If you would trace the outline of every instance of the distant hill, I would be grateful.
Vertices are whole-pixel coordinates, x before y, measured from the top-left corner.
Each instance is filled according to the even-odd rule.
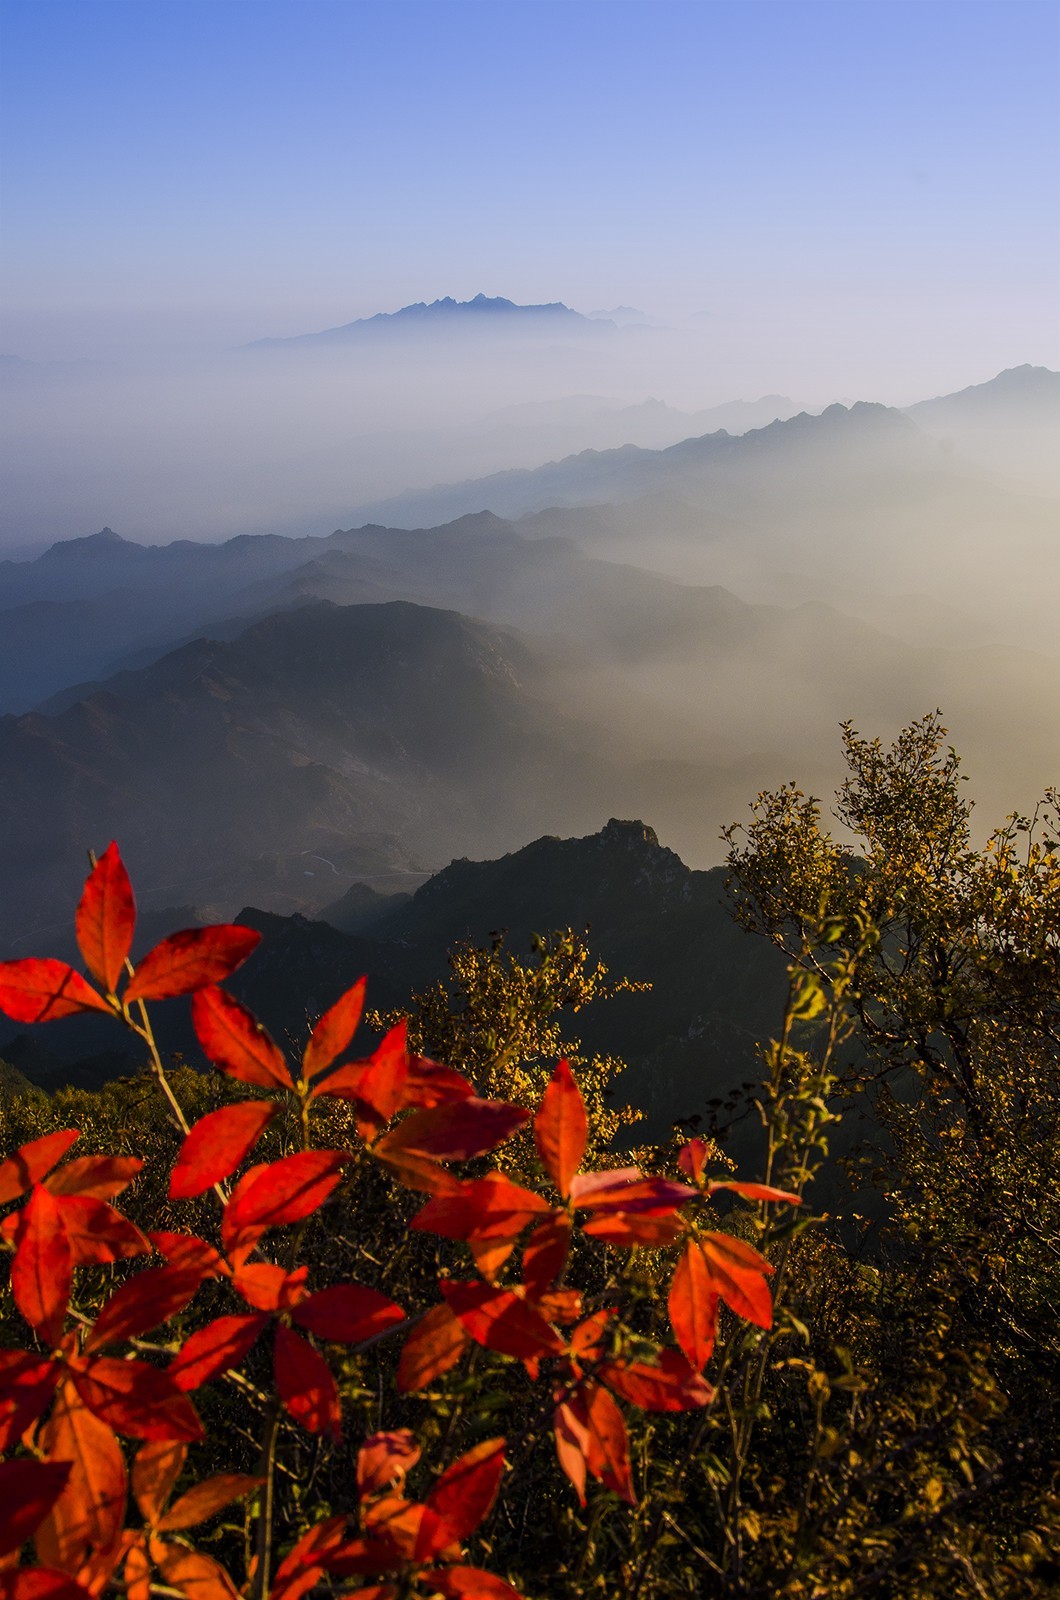
[[[926,400],[906,408],[905,413],[924,429],[994,470],[1054,498],[1060,498],[1060,374],[1042,366],[1025,365],[1005,370],[988,382],[969,387],[956,393]]]
[[[611,321],[584,316],[560,302],[522,306],[502,297],[488,297],[480,293],[467,302],[449,297],[407,305],[392,313],[381,313],[318,332],[284,338],[268,338],[252,342],[248,349],[341,344],[362,341],[376,342],[397,336],[477,334],[545,333],[556,330],[593,333],[615,328]]]
[[[541,698],[547,667],[518,637],[452,613],[400,603],[340,608],[323,603],[268,618],[228,644],[199,640],[139,672],[126,674],[58,714],[0,718],[0,941],[28,935],[65,915],[82,874],[85,848],[119,837],[148,906],[179,898],[200,905],[233,905],[251,897],[277,908],[334,898],[316,878],[333,879],[336,890],[358,877],[380,877],[389,887],[464,848],[511,846],[549,817],[557,827],[575,820],[571,797],[584,790],[596,743],[587,729]]]

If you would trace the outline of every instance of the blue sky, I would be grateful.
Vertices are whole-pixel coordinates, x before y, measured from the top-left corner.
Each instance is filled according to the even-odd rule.
[[[827,0],[685,0],[77,0],[5,0],[3,15],[4,323],[0,348],[33,357],[95,354],[137,340],[225,341],[304,331],[435,295],[502,294],[521,301],[562,299],[586,311],[626,302],[668,319],[704,312],[769,340],[797,321],[807,347],[818,341],[883,377],[904,356],[935,359],[940,386],[1024,360],[1057,364],[1059,6],[1011,0]]]

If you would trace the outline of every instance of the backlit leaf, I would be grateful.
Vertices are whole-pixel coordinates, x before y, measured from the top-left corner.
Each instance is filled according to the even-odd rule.
[[[217,1475],[196,1484],[178,1499],[158,1523],[159,1532],[176,1531],[198,1525],[234,1501],[245,1497],[262,1482],[261,1478],[243,1474],[230,1473]]]
[[[199,1119],[185,1138],[172,1173],[169,1191],[170,1199],[193,1197],[204,1192],[228,1176],[242,1163],[278,1109],[275,1103],[267,1101],[250,1101],[228,1105]]]
[[[439,1285],[451,1309],[459,1318],[470,1337],[487,1348],[522,1359],[562,1353],[565,1345],[559,1335],[532,1305],[508,1290],[484,1283],[443,1280]]]
[[[318,1291],[297,1305],[292,1314],[293,1320],[313,1334],[327,1341],[345,1343],[358,1343],[403,1320],[405,1314],[396,1304],[374,1289],[354,1284],[340,1284]]]
[[[169,1545],[159,1552],[162,1558],[157,1562],[167,1585],[179,1590],[190,1600],[240,1600],[238,1592],[231,1578],[224,1568],[210,1557],[180,1545]]]
[[[463,1542],[481,1523],[494,1503],[503,1474],[505,1442],[504,1438],[495,1438],[478,1444],[446,1469],[428,1494],[425,1504],[444,1523],[449,1535],[443,1544]],[[445,1546],[436,1544],[429,1552],[416,1551],[423,1560]]]
[[[112,1199],[126,1189],[142,1168],[144,1162],[139,1157],[85,1156],[73,1160],[52,1172],[45,1180],[45,1186],[53,1195],[80,1195],[104,1201]]]
[[[70,1462],[70,1478],[48,1516],[37,1530],[35,1541],[39,1560],[43,1565],[76,1574],[90,1551],[107,1551],[114,1545],[123,1523],[126,1498],[126,1472],[123,1454],[112,1429],[88,1410],[70,1381],[61,1384],[52,1413],[40,1434],[40,1446],[49,1459]]]
[[[301,1221],[321,1206],[338,1183],[342,1166],[351,1158],[343,1151],[311,1150],[296,1153],[251,1171],[233,1193],[222,1219],[222,1239],[232,1259],[250,1248],[267,1228]]]
[[[21,1213],[18,1246],[11,1266],[10,1283],[14,1300],[21,1314],[47,1344],[54,1345],[60,1338],[68,1305],[72,1281],[72,1253],[59,1204],[47,1190],[38,1185]]]
[[[596,1384],[586,1386],[583,1408],[580,1413],[587,1437],[587,1466],[592,1475],[630,1504],[636,1503],[632,1480],[627,1431],[621,1411],[606,1389]]]
[[[57,1196],[55,1202],[59,1206],[75,1266],[106,1263],[122,1259],[128,1259],[150,1252],[150,1243],[136,1226],[109,1204],[88,1195]]]
[[[170,1378],[182,1392],[190,1392],[240,1364],[270,1320],[266,1312],[247,1315],[231,1315],[218,1318],[189,1337],[167,1370]]]
[[[191,1006],[192,1020],[199,1043],[208,1059],[229,1076],[246,1083],[269,1089],[292,1089],[292,1080],[285,1059],[264,1028],[249,1010],[225,991],[213,985],[206,985],[193,994]]]
[[[238,925],[222,924],[208,927],[183,930],[164,939],[139,962],[125,992],[125,1001],[169,998],[190,993],[221,982],[244,961],[260,942],[261,935],[255,930]]]
[[[187,1453],[187,1443],[180,1441],[147,1441],[138,1451],[132,1467],[131,1482],[134,1497],[146,1522],[153,1525],[158,1522],[183,1467]]]
[[[630,1247],[663,1247],[671,1245],[685,1231],[681,1218],[671,1215],[658,1215],[604,1210],[583,1225],[583,1233],[609,1244]]]
[[[135,905],[131,885],[116,844],[112,841],[88,877],[76,914],[76,937],[85,963],[92,975],[112,994],[116,991],[131,947],[135,923]]]
[[[27,958],[0,963],[0,1009],[15,1021],[36,1024],[87,1011],[101,1011],[113,1016],[113,1008],[68,964],[52,958]]]
[[[636,1167],[577,1175],[571,1183],[571,1198],[577,1208],[657,1215],[668,1215],[696,1195],[696,1191],[682,1184],[660,1177],[644,1177]]]
[[[571,1181],[581,1165],[588,1137],[588,1121],[585,1105],[567,1061],[561,1058],[546,1089],[534,1121],[534,1137],[541,1161],[560,1194],[565,1199],[569,1193]]]
[[[682,1351],[696,1370],[701,1370],[712,1355],[715,1341],[719,1297],[712,1285],[709,1269],[697,1242],[690,1239],[679,1260],[672,1279],[668,1300],[669,1317],[675,1337]]]
[[[405,1429],[377,1433],[366,1439],[358,1454],[357,1479],[359,1494],[363,1498],[395,1485],[400,1489],[406,1474],[419,1460],[421,1452],[410,1431]]]
[[[453,1191],[430,1200],[412,1220],[411,1228],[433,1232],[448,1238],[463,1239],[516,1236],[527,1223],[550,1209],[543,1197],[517,1184],[500,1172],[492,1172],[481,1178],[462,1181]]]
[[[83,1350],[87,1354],[102,1348],[108,1344],[139,1336],[165,1323],[191,1302],[203,1278],[200,1273],[168,1265],[146,1270],[125,1282],[106,1303],[84,1341]]]
[[[0,1165],[0,1204],[5,1204],[29,1190],[46,1176],[80,1135],[77,1130],[64,1130],[49,1134],[23,1145]]]
[[[202,1425],[193,1407],[169,1373],[138,1360],[119,1360],[107,1357],[88,1357],[72,1368],[72,1380],[85,1405],[98,1417],[116,1431],[136,1438],[187,1441],[196,1441],[204,1435]]]
[[[708,1195],[721,1190],[730,1190],[746,1198],[764,1201],[801,1205],[801,1198],[796,1194],[759,1183],[735,1181],[708,1182],[706,1189]]]
[[[303,1074],[307,1081],[311,1080],[329,1067],[348,1047],[360,1023],[364,1007],[367,981],[363,976],[320,1018],[314,1027],[303,1056]]]
[[[424,1110],[414,1111],[386,1134],[373,1149],[376,1154],[392,1156],[399,1152],[408,1152],[439,1160],[465,1161],[491,1150],[504,1141],[528,1120],[529,1112],[504,1102],[471,1097]]]
[[[333,1376],[324,1359],[303,1339],[282,1324],[277,1324],[274,1358],[274,1371],[278,1393],[290,1414],[310,1432],[329,1435],[337,1440],[341,1431],[341,1416],[338,1393]]]
[[[708,1403],[714,1391],[681,1351],[670,1349],[660,1351],[657,1363],[642,1362],[604,1363],[597,1368],[597,1375],[610,1389],[632,1404],[651,1411],[680,1411],[697,1408]]]
[[[418,1391],[428,1386],[434,1379],[450,1369],[458,1362],[471,1341],[460,1320],[445,1302],[432,1308],[412,1328],[405,1342],[398,1368],[397,1383],[400,1392],[405,1393]]]
[[[772,1301],[765,1275],[774,1271],[767,1261],[749,1245],[724,1233],[712,1232],[699,1235],[699,1244],[705,1259],[714,1289],[733,1311],[758,1326],[768,1329],[772,1325],[773,1311]]]
[[[523,1250],[523,1275],[528,1294],[535,1299],[557,1281],[564,1269],[569,1252],[572,1228],[569,1216],[564,1212],[557,1212],[550,1215],[536,1225]]]

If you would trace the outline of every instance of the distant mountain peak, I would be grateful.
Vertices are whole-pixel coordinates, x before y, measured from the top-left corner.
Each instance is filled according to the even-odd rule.
[[[94,534],[57,542],[47,549],[40,559],[62,559],[73,556],[78,557],[106,554],[121,546],[124,552],[144,548],[125,539],[108,526]]]
[[[595,317],[588,317],[559,302],[520,304],[504,297],[490,297],[481,292],[465,302],[448,295],[433,301],[410,303],[393,312],[383,312],[315,333],[285,338],[268,338],[256,341],[249,348],[337,341],[416,328],[446,330],[459,326],[479,327],[486,323],[493,326],[503,323],[510,327],[528,327],[543,324],[559,324],[565,327],[594,332],[614,325]]]

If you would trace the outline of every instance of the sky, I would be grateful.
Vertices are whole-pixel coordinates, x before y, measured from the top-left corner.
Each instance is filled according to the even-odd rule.
[[[35,360],[98,359],[169,348],[200,349],[313,330],[435,296],[503,295],[520,302],[561,300],[584,311],[630,304],[669,324],[713,330],[731,368],[731,394],[784,386],[905,402],[981,380],[1019,362],[1060,365],[1058,178],[1060,5],[1029,0],[780,0],[85,0],[4,0],[2,15],[3,276],[0,351]]]

